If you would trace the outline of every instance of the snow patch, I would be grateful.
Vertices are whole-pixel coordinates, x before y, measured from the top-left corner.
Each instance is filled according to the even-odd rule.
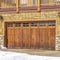
[[[60,60],[60,57],[53,57],[43,56],[31,55],[25,53],[21,53],[11,52],[0,51],[0,60]]]
[[[2,45],[0,45],[0,49],[8,49]]]

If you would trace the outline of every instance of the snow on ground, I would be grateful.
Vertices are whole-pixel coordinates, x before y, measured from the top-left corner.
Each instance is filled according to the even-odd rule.
[[[0,51],[0,60],[60,60],[60,57],[53,57],[43,56],[31,55],[25,53],[21,53],[11,52]]]

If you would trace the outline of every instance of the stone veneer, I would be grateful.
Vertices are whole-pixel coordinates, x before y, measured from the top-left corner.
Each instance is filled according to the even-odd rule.
[[[60,50],[60,19],[57,14],[58,14],[58,11],[49,11],[51,12],[47,11],[49,12],[39,12],[25,13],[19,13],[5,14],[0,14],[1,15],[2,15],[4,20],[1,22],[0,20],[0,45],[4,45],[4,22],[9,21],[33,21],[34,19],[34,21],[47,20],[56,20],[56,41],[55,46],[56,44],[55,48],[57,48],[54,50]]]

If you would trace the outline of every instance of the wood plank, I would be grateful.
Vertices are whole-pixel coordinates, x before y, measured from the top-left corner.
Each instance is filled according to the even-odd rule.
[[[31,48],[37,48],[37,45],[39,47],[38,35],[38,28],[31,28]]]
[[[15,27],[15,48],[22,48],[22,31],[21,27]]]
[[[49,28],[49,33],[50,31],[49,37],[49,41],[50,39],[49,44],[49,49],[53,49],[54,51],[55,47],[55,28],[51,27],[53,28]]]
[[[14,48],[14,28],[7,28],[7,34],[8,44],[8,48]]]
[[[28,28],[24,27],[26,28],[23,27],[23,48],[30,48],[30,38],[29,40],[30,36],[30,32],[29,34],[30,30],[29,32],[29,26]]]
[[[39,28],[39,32],[40,42],[40,49],[46,49],[47,48],[47,44],[46,41],[48,37],[47,36],[47,32],[45,31],[47,31],[45,27],[43,28]]]

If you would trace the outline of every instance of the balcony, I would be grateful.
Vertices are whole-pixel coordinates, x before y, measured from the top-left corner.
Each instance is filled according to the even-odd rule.
[[[48,11],[56,10],[60,11],[60,2],[49,2],[51,3],[41,4],[40,7],[42,11],[47,11],[50,10]]]
[[[37,11],[38,7],[37,8],[38,4],[38,1],[36,0],[25,0],[27,1],[23,0],[26,2],[23,2],[20,0],[18,11],[19,9],[19,12],[28,12],[33,11]]]
[[[17,9],[19,9],[19,12],[26,12],[37,11],[38,7],[36,6],[22,6],[24,7],[21,6]]]
[[[7,0],[1,0],[0,3],[0,10],[1,14],[3,12],[8,12],[6,13],[12,12],[16,12],[16,3],[9,3],[11,2],[7,3]]]
[[[34,4],[33,2],[32,4],[32,0],[30,0],[27,4],[27,2],[21,4],[20,1],[21,0],[11,0],[15,2],[8,2],[10,3],[4,2],[5,1],[7,0],[5,0],[0,2],[0,13],[10,13],[15,12],[13,13],[18,12],[28,12],[39,11],[37,10],[42,11],[46,11],[59,10],[60,12],[60,2],[58,2],[50,3],[52,2],[43,4],[40,2],[39,4],[38,0],[35,0]]]

